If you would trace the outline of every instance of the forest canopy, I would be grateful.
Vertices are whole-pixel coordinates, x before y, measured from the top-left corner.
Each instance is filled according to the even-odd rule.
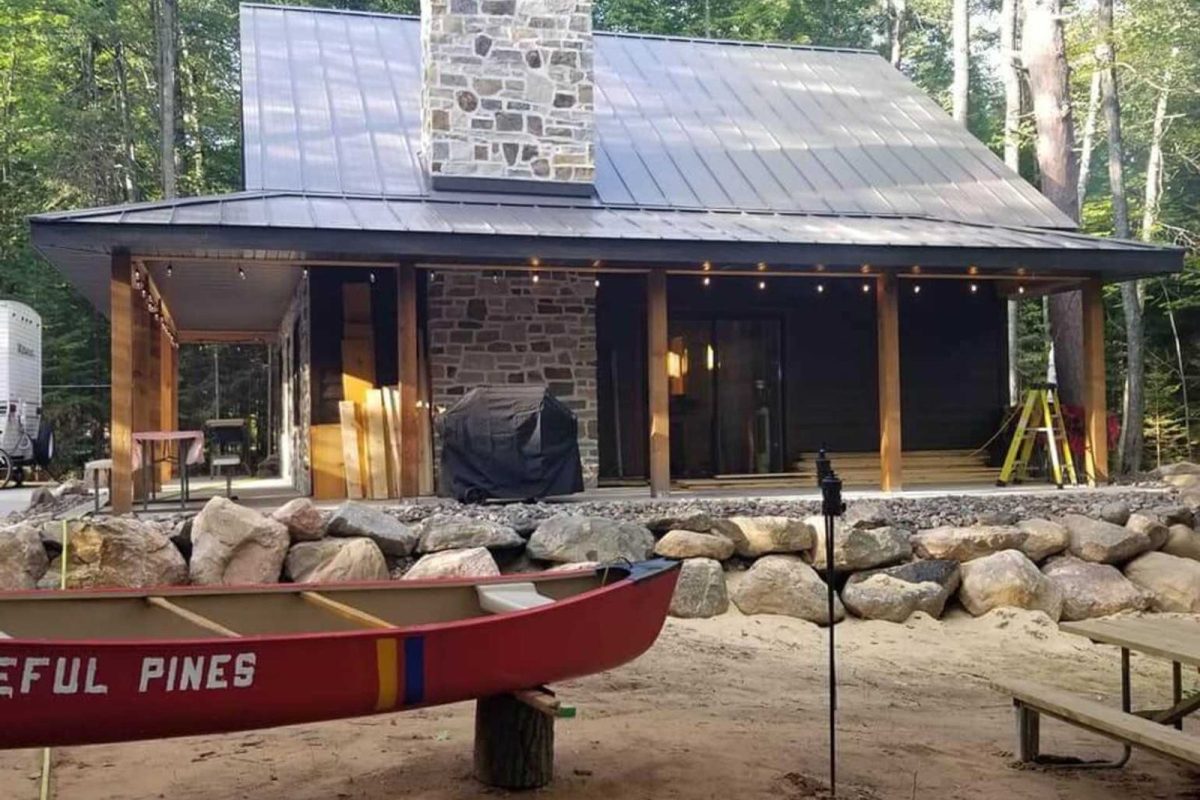
[[[48,211],[241,189],[238,4],[235,0],[0,0],[0,292],[30,302],[44,316],[46,407],[58,426],[65,461],[73,463],[102,451],[108,404],[108,324],[30,247],[27,215]],[[1193,423],[1186,398],[1200,398],[1200,283],[1196,253],[1200,246],[1200,5],[1193,0],[1117,0],[1110,34],[1100,23],[1105,0],[1062,1],[1075,128],[1074,156],[1087,167],[1080,183],[1082,228],[1098,235],[1120,234],[1189,248],[1185,273],[1137,286],[1144,310],[1145,408],[1145,454],[1149,462],[1190,453]],[[600,30],[876,48],[999,154],[1005,155],[1006,61],[1003,20],[1014,0],[595,0],[595,23]],[[192,424],[216,414],[218,370],[223,413],[266,418],[266,358],[261,348],[185,346],[181,366],[181,417]],[[1020,379],[1039,380],[1046,372],[1048,338],[1040,301],[1024,301],[1019,309]],[[1129,349],[1121,289],[1108,287],[1110,408],[1121,409]],[[1034,128],[1027,88],[1021,89],[1008,159],[1037,184]],[[1110,69],[1119,92],[1119,173],[1113,172],[1101,79]],[[417,0],[360,0],[315,4],[392,13],[417,13]],[[1123,176],[1116,193],[1111,175]],[[1117,223],[1123,210],[1129,230]]]

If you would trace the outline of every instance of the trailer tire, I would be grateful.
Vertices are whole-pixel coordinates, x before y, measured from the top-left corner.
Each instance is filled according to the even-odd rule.
[[[37,435],[32,444],[34,460],[37,465],[44,468],[48,467],[54,456],[55,443],[53,425],[49,420],[43,419],[39,427]]]
[[[0,449],[0,489],[7,488],[11,480],[13,467],[12,460],[6,451]]]

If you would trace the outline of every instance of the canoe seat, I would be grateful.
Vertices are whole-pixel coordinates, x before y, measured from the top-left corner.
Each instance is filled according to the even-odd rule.
[[[481,585],[476,587],[480,605],[485,611],[497,614],[529,609],[551,604],[555,601],[539,593],[535,585],[530,582],[517,583]]]

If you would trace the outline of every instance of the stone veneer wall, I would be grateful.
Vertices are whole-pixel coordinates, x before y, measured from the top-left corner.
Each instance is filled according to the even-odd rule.
[[[594,89],[592,23],[592,0],[421,0],[423,79],[422,106],[422,138],[425,160],[432,174],[588,183],[594,179]]]
[[[531,384],[544,385],[578,415],[580,451],[586,486],[595,486],[599,472],[594,275],[566,272],[539,272],[536,284],[529,273],[510,272],[497,275],[471,271],[439,271],[428,287],[427,312],[432,393],[435,408],[448,408],[469,389],[485,385]]]

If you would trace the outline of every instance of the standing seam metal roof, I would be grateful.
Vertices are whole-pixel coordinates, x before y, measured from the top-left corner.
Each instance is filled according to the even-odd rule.
[[[595,57],[597,165],[595,204],[686,209],[904,215],[999,225],[1071,229],[1076,225],[875,52],[597,33]],[[393,197],[462,197],[428,188],[419,158],[421,75],[419,21],[412,17],[244,4],[241,21],[246,189]]]

